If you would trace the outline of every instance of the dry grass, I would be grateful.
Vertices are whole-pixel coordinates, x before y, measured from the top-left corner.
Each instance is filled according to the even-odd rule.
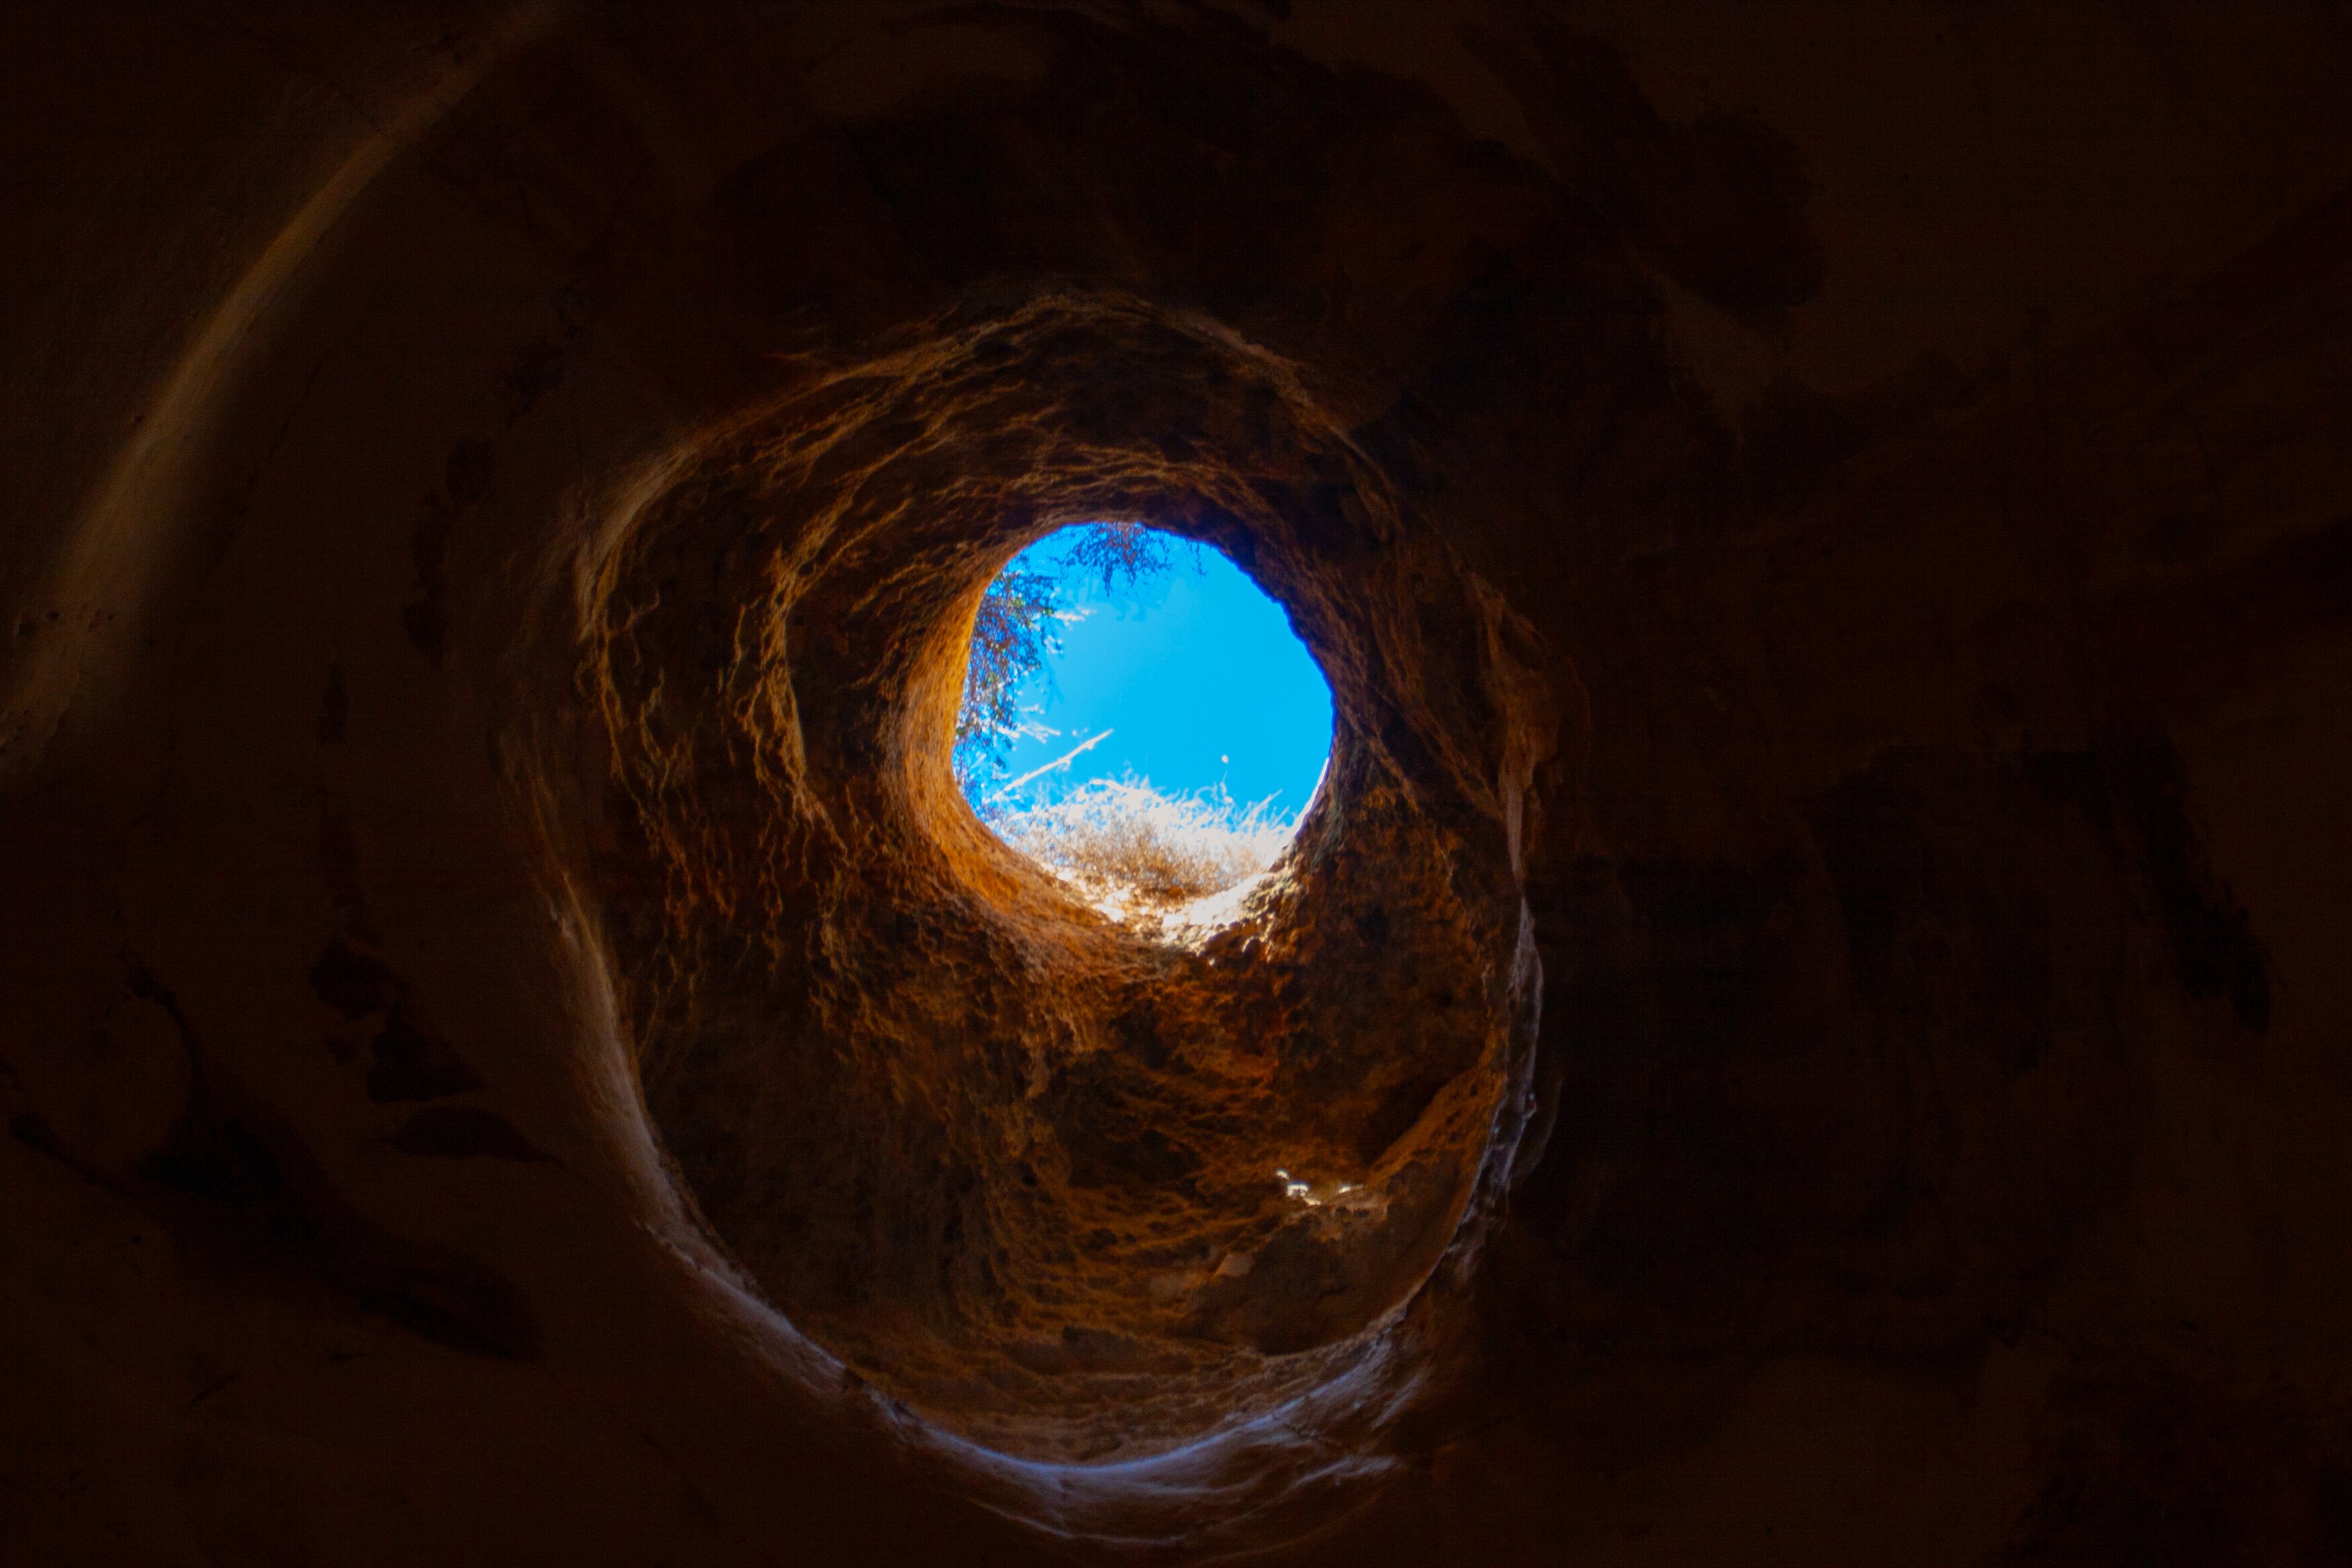
[[[1142,778],[1093,780],[1051,800],[1024,806],[999,806],[986,813],[991,826],[1007,842],[1076,885],[1091,901],[1114,912],[1163,910],[1231,889],[1268,866],[1291,837],[1296,822],[1271,811],[1269,800],[1241,807],[1222,788],[1181,794],[1162,793]]]

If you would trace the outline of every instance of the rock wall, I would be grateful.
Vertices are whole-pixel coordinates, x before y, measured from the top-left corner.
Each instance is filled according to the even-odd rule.
[[[2352,1433],[2346,1425],[2348,844],[2332,809],[2352,773],[2338,696],[2352,675],[2352,132],[2333,107],[2352,31],[2330,7],[1539,6],[1476,3],[85,9],[6,17],[10,181],[0,641],[1,1555],[30,1561],[2336,1561],[2352,1558]],[[1222,547],[1283,603],[1331,679],[1339,723],[1330,787],[1233,924],[1160,942],[1073,904],[979,827],[949,784],[945,750],[969,616],[995,566],[1062,521],[1143,517]]]

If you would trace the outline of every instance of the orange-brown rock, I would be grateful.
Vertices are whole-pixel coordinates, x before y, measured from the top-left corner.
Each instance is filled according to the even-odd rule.
[[[1247,0],[280,7],[213,0],[0,16],[10,225],[0,243],[0,1561],[35,1563],[1501,1562],[2318,1563],[2352,1560],[2350,968],[2352,726],[2352,128],[2339,110],[2352,25],[2327,5],[1950,7]],[[1108,920],[990,837],[953,790],[946,752],[970,618],[988,576],[1029,539],[1097,516],[1141,518],[1223,549],[1286,606],[1330,679],[1339,722],[1329,781],[1291,848],[1223,925],[1176,930]]]

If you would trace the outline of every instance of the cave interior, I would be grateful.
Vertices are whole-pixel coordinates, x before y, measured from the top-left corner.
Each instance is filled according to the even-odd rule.
[[[0,1561],[32,1563],[2198,1563],[2352,1562],[2352,13],[2326,0],[1966,7],[1932,0],[811,0],[791,5],[428,0],[396,7],[100,3],[0,11],[8,226],[0,245]],[[949,752],[975,611],[993,574],[1056,528],[1139,521],[1222,552],[1280,605],[1331,687],[1329,768],[1289,847],[1213,919],[1163,926],[1106,916],[989,832],[954,782]]]

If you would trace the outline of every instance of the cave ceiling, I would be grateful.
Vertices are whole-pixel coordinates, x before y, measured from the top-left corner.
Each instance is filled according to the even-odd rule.
[[[0,14],[10,223],[0,246],[0,1560],[32,1562],[2105,1562],[2352,1561],[2347,1309],[2352,689],[2352,21],[2336,6],[1366,0],[290,6],[206,2]],[[992,574],[1057,526],[1142,520],[1223,550],[1284,606],[1333,690],[1332,769],[1290,848],[1216,924],[1145,929],[1092,910],[989,835],[952,785],[947,751],[973,613]]]

